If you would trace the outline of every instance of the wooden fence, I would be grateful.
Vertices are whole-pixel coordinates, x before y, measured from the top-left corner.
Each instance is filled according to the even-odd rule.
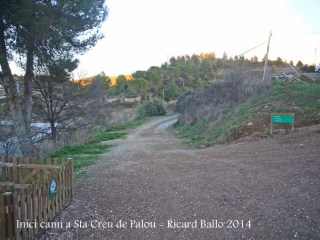
[[[65,206],[71,202],[72,196],[72,159],[63,160],[53,159],[47,159],[46,162],[35,159],[10,158],[6,161],[0,158],[0,225],[0,239],[5,240],[32,239],[39,235],[46,230],[46,224],[52,222],[55,217]],[[49,184],[53,178],[56,185],[56,194],[49,196]]]

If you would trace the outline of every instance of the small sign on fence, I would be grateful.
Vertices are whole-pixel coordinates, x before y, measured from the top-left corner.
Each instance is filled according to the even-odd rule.
[[[50,199],[54,199],[56,197],[57,193],[57,180],[54,178],[52,178],[49,182],[49,197]]]
[[[270,135],[272,135],[273,129],[273,125],[274,123],[281,124],[291,124],[292,126],[292,132],[294,129],[294,114],[292,113],[271,113],[270,133]]]
[[[48,222],[52,221],[59,212],[67,205],[71,202],[73,193],[72,189],[73,175],[72,159],[48,159],[44,161],[41,159],[35,159],[10,157],[6,159],[0,157],[0,170],[1,174],[0,179],[0,240],[4,239],[29,240],[37,238],[45,229],[34,227],[18,227],[18,223]]]

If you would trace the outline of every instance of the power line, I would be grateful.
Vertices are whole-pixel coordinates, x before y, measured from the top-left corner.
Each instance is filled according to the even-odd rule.
[[[320,32],[318,31],[314,31],[316,32],[309,31],[311,32],[303,32],[301,33],[308,34],[320,34]]]
[[[246,51],[240,54],[236,55],[237,56],[241,56],[259,47],[263,45],[269,41],[264,41],[264,42]]]

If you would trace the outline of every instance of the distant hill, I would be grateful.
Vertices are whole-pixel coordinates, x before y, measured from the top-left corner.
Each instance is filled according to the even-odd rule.
[[[85,86],[90,85],[92,80],[93,80],[94,76],[90,77],[82,78],[81,79],[75,80],[73,80],[83,86]],[[111,85],[115,85],[116,83],[116,79],[119,77],[117,76],[112,76],[108,77],[111,79]],[[123,75],[125,76],[127,81],[131,80],[134,78],[131,75],[127,74],[128,75]]]

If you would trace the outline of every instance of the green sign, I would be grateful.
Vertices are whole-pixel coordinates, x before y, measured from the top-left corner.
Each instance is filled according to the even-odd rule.
[[[272,113],[271,118],[272,123],[280,123],[289,124],[293,124],[294,120],[294,115],[292,114],[273,114]]]
[[[273,129],[273,123],[287,124],[291,124],[292,126],[292,132],[294,129],[294,114],[290,113],[271,113],[271,118],[270,131],[270,135],[272,135]]]
[[[50,199],[54,199],[56,197],[58,184],[57,185],[57,180],[54,178],[52,178],[49,182],[49,197]]]

